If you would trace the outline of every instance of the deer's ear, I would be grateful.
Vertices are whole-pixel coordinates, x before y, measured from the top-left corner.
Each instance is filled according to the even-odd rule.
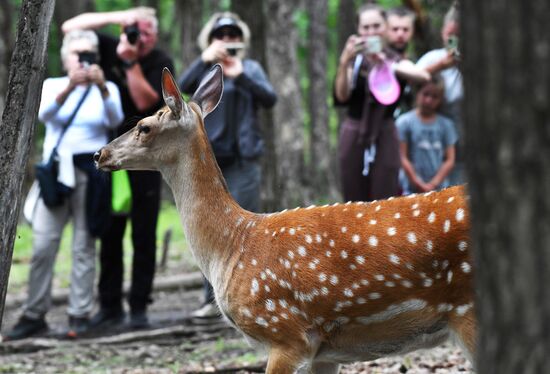
[[[181,94],[177,85],[173,77],[168,68],[164,67],[162,75],[162,90],[163,98],[166,104],[169,108],[175,115],[179,117],[181,116],[184,104]]]
[[[193,95],[191,100],[197,103],[201,108],[204,117],[205,117],[216,108],[220,100],[223,90],[223,77],[222,68],[219,64],[215,64],[202,80],[199,86]]]

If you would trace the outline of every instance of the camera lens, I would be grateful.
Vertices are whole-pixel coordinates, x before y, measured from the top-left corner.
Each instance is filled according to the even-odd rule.
[[[124,27],[124,32],[126,35],[129,43],[133,45],[137,43],[140,33],[139,29],[136,24],[134,24]]]

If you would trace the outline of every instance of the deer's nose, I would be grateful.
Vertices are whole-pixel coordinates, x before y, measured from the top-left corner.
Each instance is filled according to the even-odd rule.
[[[101,150],[100,150],[96,152],[95,153],[93,157],[94,161],[97,162],[99,161],[101,154]]]

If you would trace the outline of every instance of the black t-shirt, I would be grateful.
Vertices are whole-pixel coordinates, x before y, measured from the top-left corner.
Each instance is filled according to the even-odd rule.
[[[163,68],[166,67],[173,71],[173,63],[170,57],[165,53],[158,49],[154,49],[147,55],[139,59],[139,63],[146,79],[152,87],[159,95],[159,101],[149,110],[145,112],[140,112],[136,107],[131,97],[127,86],[126,75],[121,59],[117,55],[116,50],[120,39],[103,34],[98,33],[99,41],[100,65],[104,72],[106,79],[115,83],[118,87],[120,92],[122,105],[125,116],[124,122],[117,130],[118,135],[122,134],[134,126],[137,121],[132,121],[129,119],[141,118],[151,115],[163,106],[161,82]]]

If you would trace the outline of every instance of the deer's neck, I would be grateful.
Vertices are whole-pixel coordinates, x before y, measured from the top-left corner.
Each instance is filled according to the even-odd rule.
[[[189,149],[182,154],[178,162],[161,170],[164,177],[172,190],[190,248],[205,276],[215,285],[223,275],[229,264],[233,263],[239,255],[244,237],[248,228],[257,220],[258,216],[241,208],[234,200],[227,189],[222,175],[217,165],[207,140],[201,138],[200,141],[194,141],[189,144]]]

